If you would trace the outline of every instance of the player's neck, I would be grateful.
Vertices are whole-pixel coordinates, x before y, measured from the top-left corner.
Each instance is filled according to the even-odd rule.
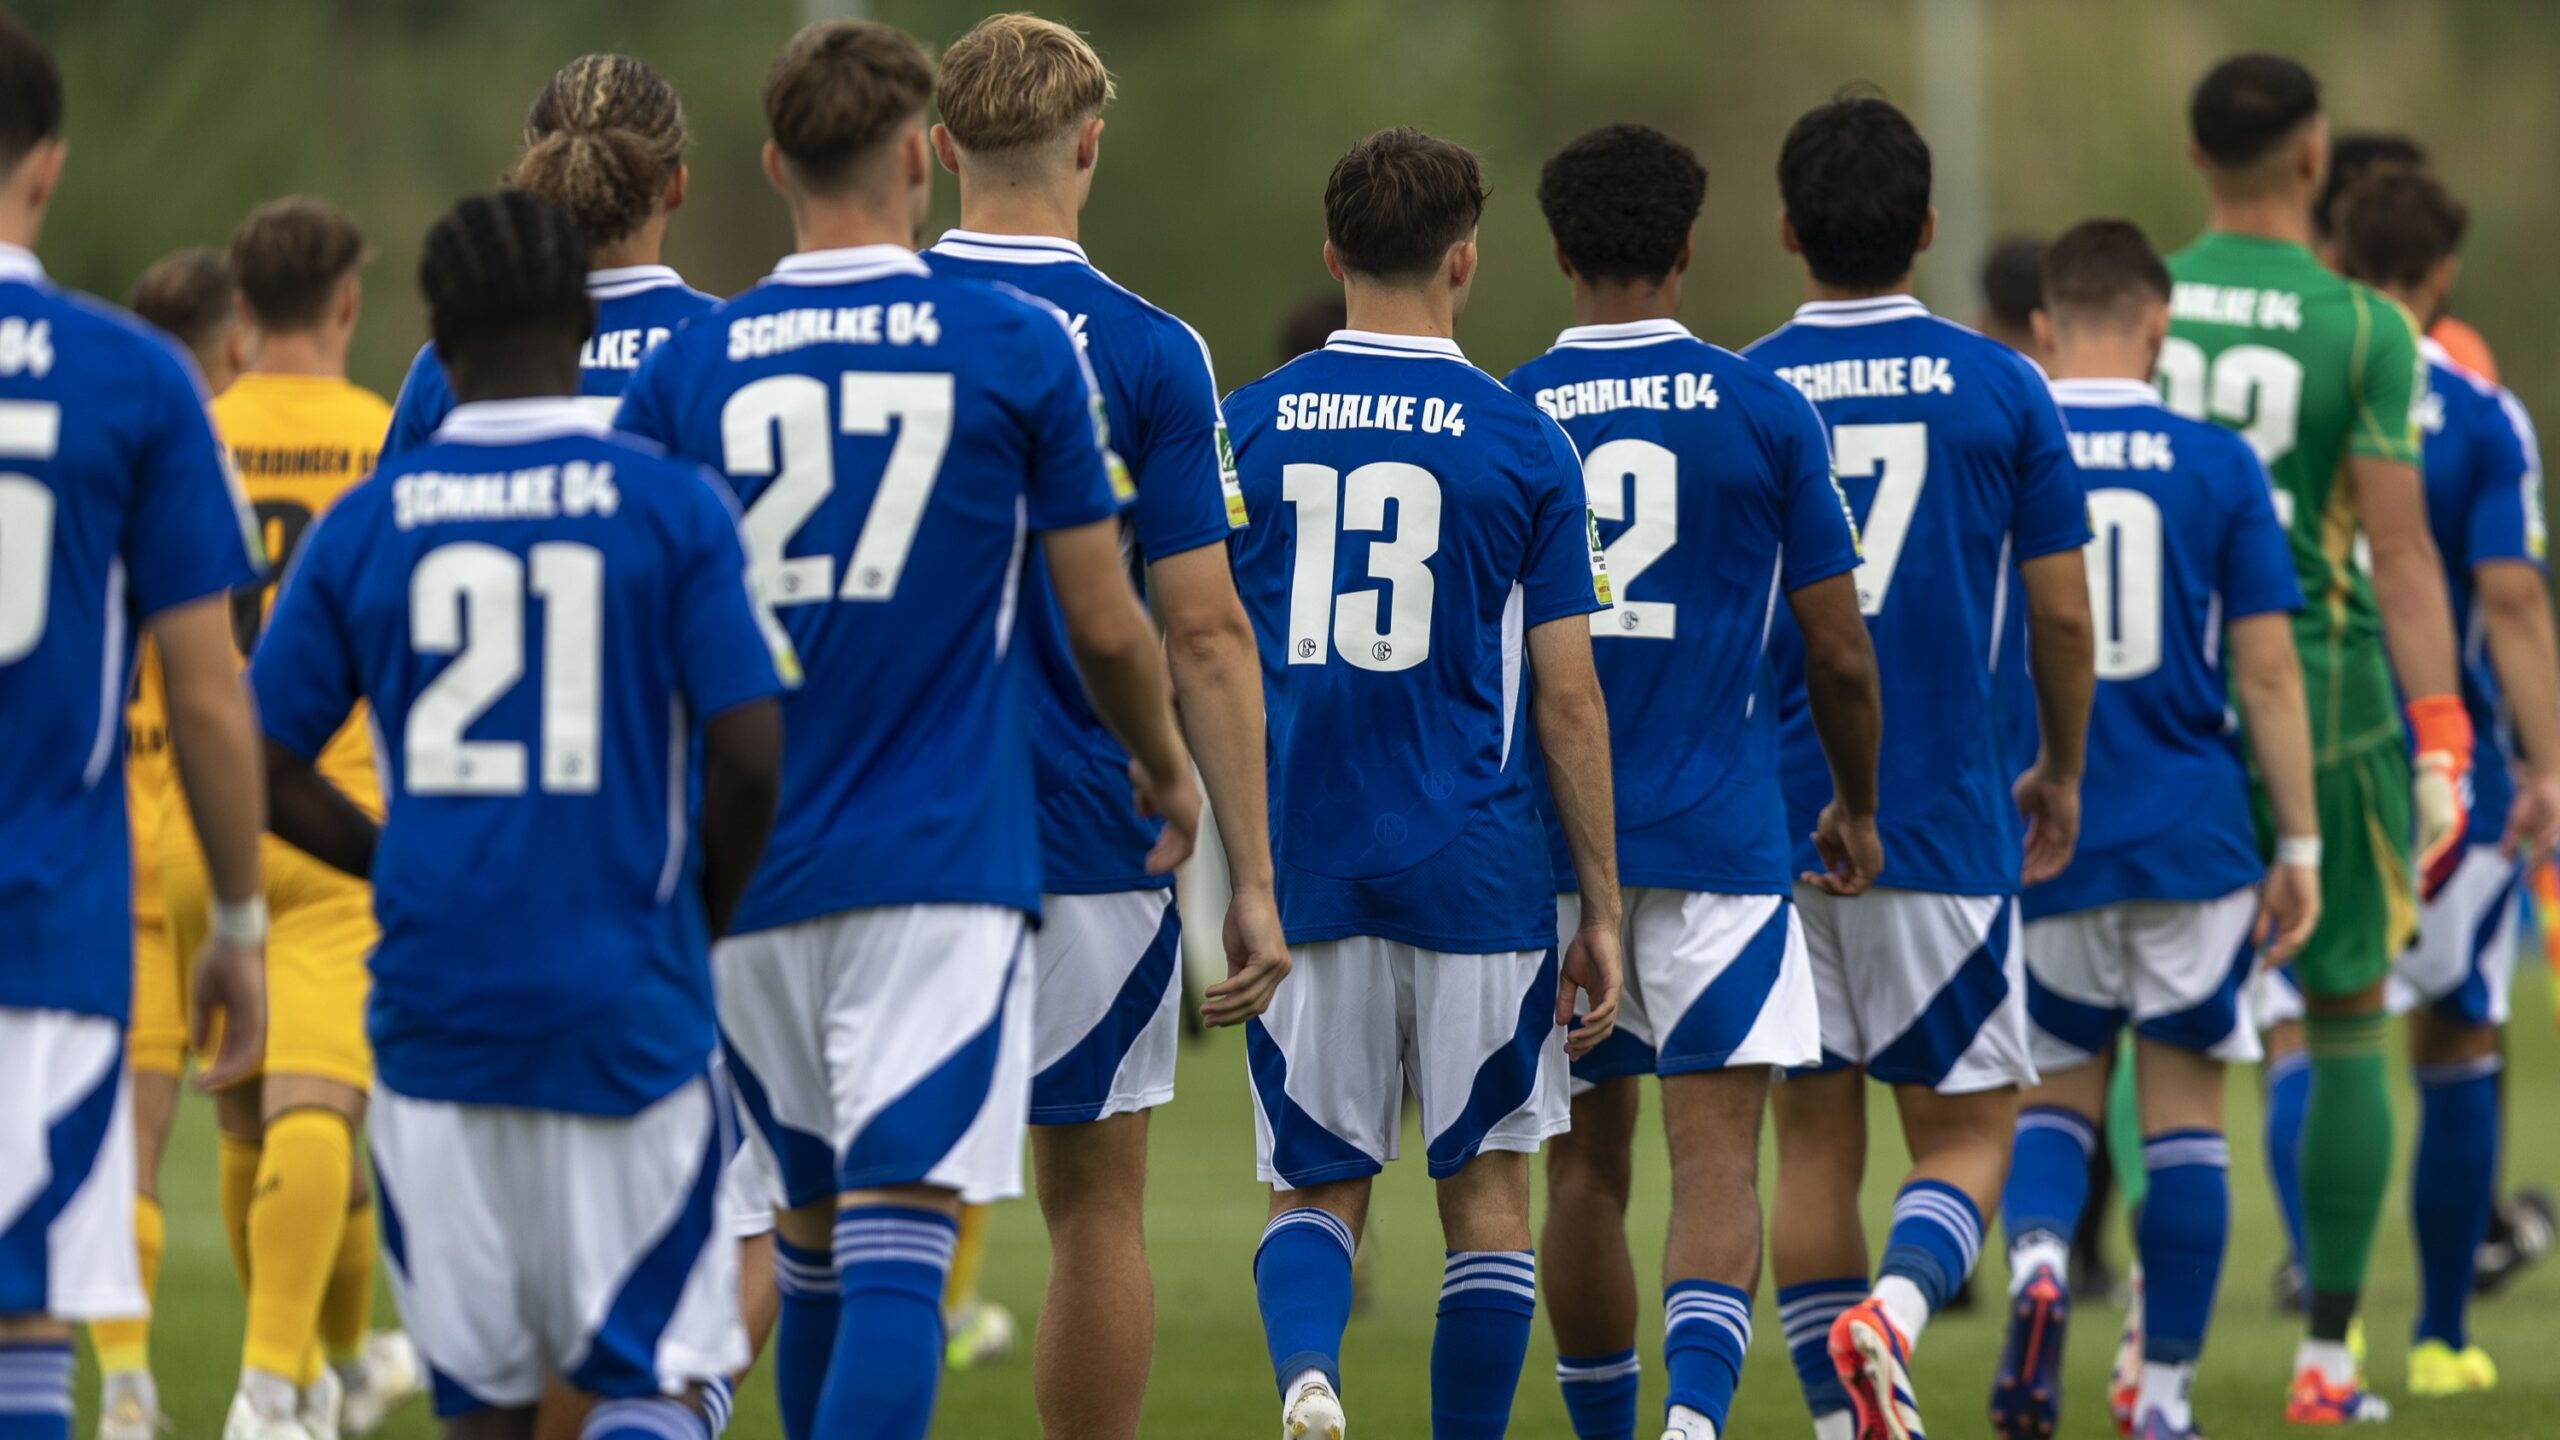
[[[580,381],[577,353],[571,350],[564,355],[528,353],[522,350],[466,367],[452,367],[448,373],[457,403],[572,397],[578,393]]]
[[[256,355],[247,368],[253,374],[345,379],[347,354],[352,335],[335,335],[320,328],[281,334],[267,334],[261,338]]]
[[[1912,273],[1907,271],[1893,283],[1880,287],[1859,287],[1835,285],[1817,279],[1808,271],[1805,278],[1804,293],[1808,301],[1821,302],[1853,301],[1893,295],[1908,295],[1914,292]]]
[[[1667,282],[1636,282],[1603,284],[1577,280],[1573,287],[1573,313],[1576,326],[1599,326],[1678,318],[1681,294],[1676,286]]]
[[[982,234],[1078,240],[1081,198],[1060,185],[1042,186],[962,174],[960,228]]]
[[[2122,379],[2151,384],[2154,368],[2153,347],[2142,333],[2100,333],[2058,337],[2047,358],[2047,373],[2052,380]]]
[[[0,243],[31,252],[36,251],[41,227],[41,215],[20,206],[0,206]]]
[[[894,216],[875,206],[858,202],[823,203],[808,201],[795,208],[793,218],[796,251],[803,253],[889,244],[912,250],[918,247],[915,217],[903,210]]]
[[[658,211],[629,236],[610,246],[599,247],[590,256],[590,268],[597,270],[616,269],[660,264],[667,217],[665,211]]]
[[[2206,230],[2297,244],[2309,249],[2312,239],[2308,203],[2289,191],[2276,191],[2264,195],[2240,197],[2215,195],[2210,201]]]
[[[1425,289],[1390,288],[1381,286],[1346,286],[1346,327],[1351,330],[1382,334],[1454,339],[1455,306],[1453,293],[1435,284]]]

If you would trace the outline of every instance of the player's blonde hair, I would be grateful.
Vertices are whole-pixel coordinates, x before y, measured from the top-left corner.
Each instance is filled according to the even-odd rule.
[[[591,250],[609,246],[634,234],[657,211],[679,166],[689,136],[684,111],[672,87],[646,63],[618,54],[589,54],[572,61],[557,72],[531,106],[524,125],[525,151],[505,177],[507,184],[536,192],[569,210]]]
[[[1115,95],[1114,82],[1097,54],[1081,35],[1065,25],[1026,13],[1005,13],[988,17],[950,46],[942,58],[938,88],[941,118],[954,144],[974,157],[1001,157],[1057,138],[1101,111]]]

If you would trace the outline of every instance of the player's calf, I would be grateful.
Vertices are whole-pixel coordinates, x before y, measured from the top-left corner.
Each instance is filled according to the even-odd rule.
[[[1539,1245],[1546,1257],[1544,1284],[1547,1316],[1558,1354],[1557,1377],[1575,1435],[1583,1440],[1621,1440],[1635,1430],[1641,1365],[1635,1349],[1637,1290],[1625,1233],[1625,1218],[1632,1191],[1632,1143],[1640,1102],[1640,1079],[1628,1074],[1598,1081],[1573,1099],[1573,1128],[1544,1147],[1548,1199]]]

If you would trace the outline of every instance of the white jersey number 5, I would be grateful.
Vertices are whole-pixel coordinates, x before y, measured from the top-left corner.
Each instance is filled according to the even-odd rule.
[[[1837,426],[1834,432],[1834,458],[1838,473],[1844,479],[1876,477],[1875,495],[1859,527],[1863,558],[1854,576],[1862,614],[1871,617],[1882,613],[1926,479],[1928,464],[1928,437],[1925,423],[1905,423]]]

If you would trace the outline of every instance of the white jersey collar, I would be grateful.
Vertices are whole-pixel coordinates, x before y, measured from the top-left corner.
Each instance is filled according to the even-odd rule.
[[[1808,301],[1799,306],[1794,315],[1794,323],[1823,327],[1848,327],[1927,317],[1932,313],[1914,295],[1894,294],[1835,301]]]
[[[956,258],[1018,264],[1090,263],[1087,253],[1077,242],[1058,237],[996,234],[957,228],[947,230],[931,249],[936,253]]]
[[[682,277],[671,267],[660,263],[595,269],[588,273],[586,281],[587,293],[594,299],[620,298],[652,289],[683,285]]]
[[[0,282],[42,283],[46,278],[42,264],[33,252],[13,244],[0,243]]]
[[[1346,328],[1332,332],[1323,348],[1329,352],[1405,358],[1441,358],[1465,363],[1465,356],[1453,339],[1424,336],[1387,334]]]
[[[2418,343],[2422,357],[2428,361],[2457,369],[2461,368],[2446,348],[2431,335],[2420,335]]]
[[[479,445],[519,444],[570,435],[605,435],[610,423],[582,404],[577,396],[548,396],[463,403],[455,407],[433,433],[432,441]]]
[[[2160,394],[2150,382],[2130,378],[2107,377],[2062,379],[2049,382],[2052,395],[2058,404],[2092,407],[2111,407],[2162,404]]]
[[[877,244],[802,252],[782,258],[769,278],[780,283],[808,285],[832,285],[871,280],[899,274],[923,276],[932,273],[924,261],[913,251],[895,244]]]
[[[1677,319],[1658,318],[1648,320],[1567,327],[1558,337],[1553,348],[1586,348],[1615,349],[1654,344],[1677,339],[1695,339],[1693,333]]]

